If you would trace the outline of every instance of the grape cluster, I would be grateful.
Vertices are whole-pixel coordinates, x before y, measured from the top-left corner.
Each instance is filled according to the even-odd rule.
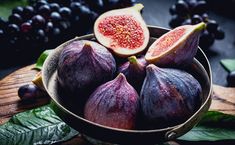
[[[225,34],[224,33],[224,32],[215,20],[209,19],[207,12],[206,14],[208,7],[206,1],[202,0],[178,0],[175,4],[171,6],[169,10],[171,15],[173,16],[169,23],[170,27],[174,28],[181,25],[194,24],[200,23],[201,22],[205,22],[207,25],[206,30],[201,34],[200,39],[200,43],[199,45],[204,49],[208,48],[214,43],[215,39],[219,40],[224,39]]]
[[[133,5],[135,1],[133,0],[28,0],[29,5],[24,7],[18,6],[13,9],[12,8],[12,12],[7,21],[0,17],[0,48],[1,52],[0,57],[1,65],[5,64],[1,62],[4,62],[9,64],[14,62],[15,64],[15,59],[17,59],[17,63],[22,60],[31,60],[37,57],[40,53],[46,49],[54,48],[63,42],[72,38],[89,33],[97,16],[106,11],[111,9],[118,8],[128,7]]]

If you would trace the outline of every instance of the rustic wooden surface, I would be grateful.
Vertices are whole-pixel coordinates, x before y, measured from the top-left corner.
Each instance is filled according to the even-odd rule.
[[[21,101],[17,94],[17,92],[19,87],[25,84],[31,83],[31,81],[35,75],[38,71],[37,70],[33,70],[33,65],[32,65],[25,67],[14,72],[7,76],[1,80],[0,81],[0,124],[2,124],[6,122],[10,117],[17,113],[43,105],[49,103],[49,98],[46,97],[38,98],[33,102]],[[221,86],[215,85],[213,87],[214,92],[212,103],[210,110],[219,111],[229,114],[231,114],[235,115],[235,88],[226,88]],[[88,144],[88,143],[78,136],[67,142],[61,144],[85,145]]]

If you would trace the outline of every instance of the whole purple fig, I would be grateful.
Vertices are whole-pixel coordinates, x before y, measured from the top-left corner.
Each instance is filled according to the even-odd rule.
[[[120,66],[118,70],[118,73],[123,73],[126,77],[127,81],[139,92],[140,92],[145,76],[146,75],[145,68],[147,64],[143,60],[139,59],[138,59],[134,56],[130,56],[132,57],[128,57],[128,59],[129,61]]]
[[[141,108],[143,116],[147,121],[149,126],[158,128],[163,127],[167,127],[175,125],[181,123],[187,119],[199,108],[201,101],[201,95],[202,89],[198,81],[190,74],[182,70],[169,68],[160,68],[152,64],[151,64],[146,67],[146,77],[143,84],[141,92],[140,97]]]
[[[96,91],[92,93],[92,94],[89,98],[85,106],[84,113],[84,115],[85,119],[86,119],[99,124],[111,127],[125,129],[134,129],[136,125],[137,116],[139,108],[139,97],[136,91],[127,81],[125,77],[121,72],[115,79],[104,84],[97,88]]]
[[[116,69],[116,64],[114,59],[112,55],[106,48],[99,44],[95,42],[86,40],[76,40],[64,46],[64,48],[61,53],[59,59],[57,73],[58,71],[58,80],[61,87],[71,94],[82,95],[84,94],[89,95],[95,88],[104,83],[112,79]]]

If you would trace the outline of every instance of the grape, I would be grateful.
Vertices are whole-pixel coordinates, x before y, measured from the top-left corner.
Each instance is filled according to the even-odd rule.
[[[45,24],[45,19],[40,15],[36,15],[32,17],[32,23],[33,27],[40,28],[42,28]]]
[[[215,33],[217,30],[218,25],[216,21],[214,20],[209,20],[207,24],[207,30],[212,33]]]
[[[44,40],[45,36],[45,32],[41,29],[37,29],[39,30],[36,30],[35,34],[35,38],[37,41],[44,42],[45,38]]]
[[[53,29],[54,26],[52,22],[47,22],[46,26],[45,27],[45,31],[46,33],[50,33],[54,30]]]
[[[21,24],[23,20],[21,16],[19,14],[15,13],[11,15],[10,15],[8,19],[8,20],[10,23]]]
[[[30,31],[32,28],[32,26],[30,22],[23,22],[25,23],[21,24],[20,30],[22,31],[20,32],[26,33],[30,32]]]
[[[204,0],[200,0],[200,2],[199,0],[193,10],[193,13],[196,14],[200,14],[205,13],[207,9],[207,5],[205,1]]]
[[[23,10],[23,11],[22,15],[24,19],[30,19],[34,14],[34,8],[31,6],[26,6]]]
[[[208,22],[208,14],[207,13],[203,13],[202,16],[202,18],[204,22]]]
[[[173,28],[174,28],[181,25],[184,21],[184,18],[180,16],[174,15],[169,23],[169,25]]]
[[[34,7],[38,10],[41,6],[49,4],[46,2],[48,1],[42,0],[37,1],[34,5]]]
[[[61,30],[59,28],[55,27],[53,30],[53,33],[51,33],[55,36],[57,36],[61,34]]]
[[[97,12],[102,12],[104,5],[103,0],[88,0],[86,1],[90,8]]]
[[[221,40],[224,39],[225,35],[223,29],[222,31],[220,27],[217,27],[217,29],[215,33],[214,32],[215,39]]]
[[[184,25],[190,25],[192,23],[191,19],[187,19],[181,24]]]
[[[235,71],[232,71],[227,77],[228,86],[233,87],[235,87]]]
[[[9,24],[7,28],[8,33],[14,35],[20,31],[19,27],[15,24]]]
[[[170,14],[172,15],[176,14],[176,6],[174,5],[172,5],[169,10]]]
[[[72,2],[70,6],[70,7],[72,11],[75,15],[78,14],[79,14],[81,5],[81,3],[77,2]]]
[[[63,7],[59,9],[59,11],[60,15],[64,18],[69,18],[71,15],[72,11],[67,7]]]
[[[206,30],[202,33],[202,34],[200,38],[199,45],[203,48],[207,48],[213,44],[214,42],[214,36],[211,34]]]
[[[116,7],[121,8],[129,7],[132,6],[135,2],[136,4],[136,0],[119,0],[118,6]]]
[[[203,21],[201,16],[196,14],[194,16],[193,14],[192,20],[192,24],[197,24]]]
[[[189,8],[190,9],[194,8],[197,4],[197,0],[187,0],[186,3],[188,4]]]
[[[50,16],[50,18],[53,22],[57,22],[61,20],[62,19],[60,14],[57,12],[52,12]]]
[[[37,98],[38,97],[42,96],[43,92],[42,94],[42,90],[40,90],[40,88],[33,84],[29,84],[21,86],[18,90],[18,95],[22,100],[33,99]]]
[[[12,14],[15,14],[16,13],[20,15],[23,13],[23,7],[19,6],[16,7],[12,9]]]
[[[55,3],[50,3],[49,5],[51,9],[51,11],[59,11],[60,7],[59,4]]]
[[[186,4],[183,0],[179,0],[175,5],[175,9],[177,14],[183,16],[188,15],[186,14],[190,11],[189,10],[187,3]]]
[[[44,16],[44,18],[49,16],[51,12],[51,10],[49,6],[47,5],[43,5],[39,7],[38,12],[40,15]]]

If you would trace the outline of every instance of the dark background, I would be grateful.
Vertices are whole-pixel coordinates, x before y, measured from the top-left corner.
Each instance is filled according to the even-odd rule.
[[[225,86],[227,85],[226,76],[227,78],[228,73],[220,64],[220,59],[231,58],[235,58],[235,11],[235,0],[207,0],[209,6],[208,13],[210,19],[216,20],[225,32],[225,39],[221,40],[216,40],[214,44],[209,49],[206,53],[209,59],[212,68],[213,76],[213,83]],[[143,3],[145,7],[143,11],[143,16],[145,20],[148,25],[153,25],[170,28],[168,24],[172,16],[169,13],[169,7],[175,3],[175,0],[139,0],[137,1]],[[35,62],[29,62],[23,65],[10,67],[6,69],[0,69],[0,79],[1,79],[8,74],[17,69],[24,66],[34,63]]]

